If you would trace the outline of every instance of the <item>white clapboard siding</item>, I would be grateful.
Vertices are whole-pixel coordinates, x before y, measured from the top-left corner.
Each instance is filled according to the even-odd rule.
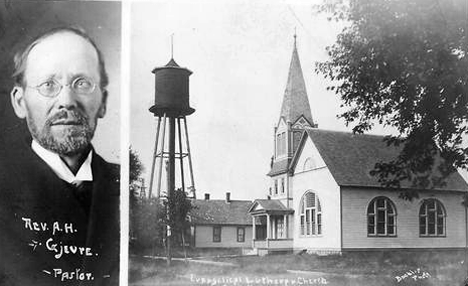
[[[419,192],[419,199],[413,199],[411,202],[398,198],[399,190],[389,191],[374,189],[342,188],[342,225],[343,249],[366,248],[366,249],[377,248],[456,248],[465,246],[465,213],[464,208],[461,203],[462,199],[462,194],[458,192],[437,191],[429,191]],[[397,216],[397,233],[396,237],[368,237],[367,232],[367,207],[370,201],[377,196],[385,196],[392,200],[396,208]],[[446,237],[420,237],[419,232],[419,211],[422,200],[429,198],[436,198],[444,205],[446,212]]]
[[[221,226],[221,242],[213,242],[213,225],[197,225],[195,229],[195,246],[198,248],[252,248],[252,226],[240,226],[245,228],[245,242],[237,242],[237,226]]]

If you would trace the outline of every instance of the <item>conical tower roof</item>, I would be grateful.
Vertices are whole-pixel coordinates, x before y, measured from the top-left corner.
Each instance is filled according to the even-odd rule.
[[[284,118],[286,122],[290,122],[293,123],[303,115],[313,127],[314,125],[304,79],[296,45],[296,35],[294,35],[294,46],[289,71],[288,78],[283,100],[280,116]]]
[[[175,61],[172,57],[171,59],[166,65],[166,67],[180,67]]]

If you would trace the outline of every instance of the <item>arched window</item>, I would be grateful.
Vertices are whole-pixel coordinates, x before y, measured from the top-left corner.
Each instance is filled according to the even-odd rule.
[[[420,207],[419,216],[419,230],[420,236],[445,236],[445,221],[446,213],[443,205],[438,200],[434,199],[425,199]]]
[[[311,236],[320,235],[322,232],[322,220],[321,207],[320,202],[317,196],[312,192],[307,192],[303,197],[300,204],[300,236]]]
[[[377,197],[372,200],[369,205],[367,210],[368,226],[368,236],[396,236],[396,209],[392,201],[386,197]]]
[[[310,157],[308,157],[305,161],[303,167],[303,171],[307,171],[317,167],[316,166],[315,161]]]

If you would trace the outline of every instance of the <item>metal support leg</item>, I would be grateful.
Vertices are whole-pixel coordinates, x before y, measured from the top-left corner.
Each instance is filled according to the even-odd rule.
[[[190,173],[192,187],[193,189],[193,196],[195,200],[196,198],[195,187],[193,171],[190,148],[188,136],[188,130],[186,118],[185,116],[183,119],[184,120],[185,132],[186,138],[186,142],[188,157]]]
[[[160,159],[159,171],[157,185],[157,198],[160,198],[161,184],[162,168],[164,151],[165,135],[166,118],[166,114],[164,114],[163,119],[163,124],[162,135],[163,133],[162,139],[162,143]]]
[[[179,145],[180,163],[181,177],[181,181],[182,189],[185,193],[185,188],[184,173],[183,162],[183,158],[182,153],[183,155],[182,148],[182,140],[181,133],[180,118],[177,118],[178,131]]]
[[[154,149],[152,164],[150,181],[149,196],[150,199],[152,195],[153,184],[155,168],[156,159],[157,155],[157,151],[159,135],[161,121],[161,117],[159,115],[158,117],[157,130],[155,142]]]

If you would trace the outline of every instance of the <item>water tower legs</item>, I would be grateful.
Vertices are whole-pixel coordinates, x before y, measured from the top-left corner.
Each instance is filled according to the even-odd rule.
[[[167,182],[167,195],[169,195],[169,190],[176,190],[176,176],[180,179],[181,189],[185,191],[190,192],[192,197],[195,198],[195,189],[191,155],[190,150],[186,117],[184,116],[167,116],[165,113],[162,117],[158,115],[157,124],[157,129],[151,170],[149,192],[149,197],[153,196],[153,188],[156,187],[156,198],[161,197],[161,189],[163,165],[163,161],[167,162],[166,174]],[[184,167],[184,157],[188,158],[190,181],[191,185],[186,190],[186,175]],[[179,159],[180,173],[176,174],[176,160]],[[182,123],[184,127],[185,134],[182,133]],[[166,125],[169,125],[167,133],[166,131]],[[166,132],[168,137],[166,140]],[[157,165],[157,157],[159,160]],[[156,186],[154,183],[156,178]],[[184,146],[186,150],[184,152]]]

